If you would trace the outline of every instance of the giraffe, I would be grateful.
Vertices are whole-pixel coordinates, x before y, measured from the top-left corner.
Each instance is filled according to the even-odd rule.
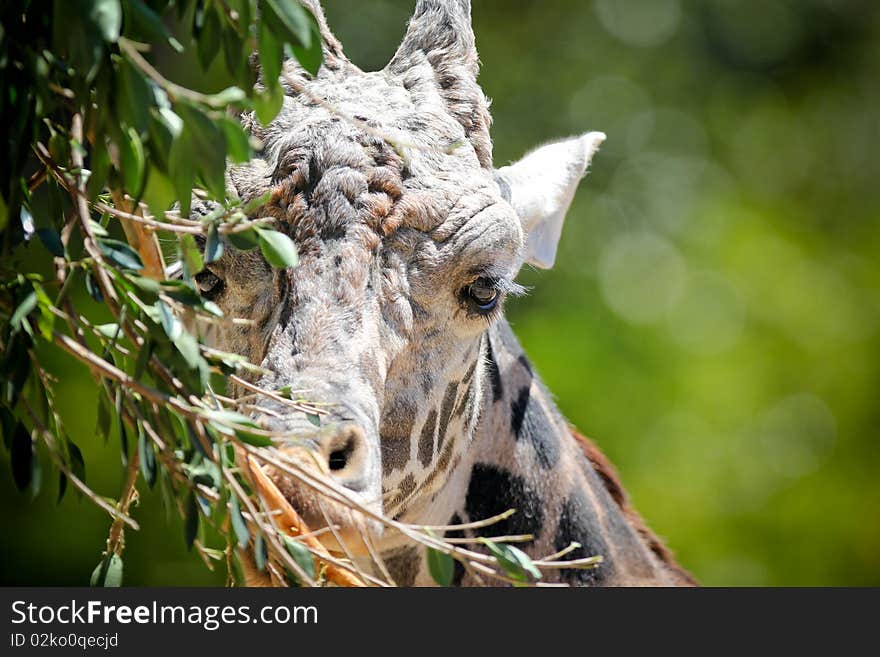
[[[195,277],[201,293],[231,316],[249,318],[251,323],[219,327],[210,338],[221,348],[247,356],[267,373],[253,377],[259,387],[307,389],[310,398],[330,404],[328,418],[319,429],[281,403],[266,401],[264,423],[298,439],[277,446],[287,459],[331,479],[369,509],[406,522],[423,525],[458,525],[516,508],[514,516],[484,530],[488,534],[531,534],[534,538],[523,550],[536,557],[579,542],[573,557],[601,555],[605,562],[595,570],[559,571],[559,581],[574,585],[687,585],[695,583],[632,509],[612,467],[593,444],[580,436],[562,416],[503,317],[503,301],[523,291],[514,279],[522,266],[552,267],[567,208],[604,134],[592,132],[539,147],[514,164],[493,167],[488,102],[477,82],[478,62],[468,0],[419,0],[402,43],[384,70],[364,73],[347,59],[316,0],[303,0],[318,20],[325,60],[315,77],[287,60],[280,77],[285,93],[282,111],[267,127],[246,113],[241,122],[263,146],[251,162],[228,167],[227,184],[242,200],[272,194],[258,216],[269,217],[296,242],[301,260],[296,268],[272,269],[258,252],[225,248],[223,256]],[[338,525],[340,541],[356,543],[360,531],[370,532],[398,585],[431,585],[424,552],[346,507],[319,497],[280,471],[266,465],[266,472],[311,526]],[[472,574],[457,569],[454,585],[475,584]],[[193,215],[208,213],[211,205],[194,200]]]

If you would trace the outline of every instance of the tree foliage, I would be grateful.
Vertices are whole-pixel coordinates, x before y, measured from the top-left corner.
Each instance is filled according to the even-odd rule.
[[[208,563],[225,562],[232,582],[241,582],[240,550],[250,549],[257,567],[281,581],[314,584],[334,577],[350,583],[355,568],[328,555],[316,541],[277,532],[263,496],[255,463],[276,462],[260,448],[272,445],[272,434],[252,418],[247,399],[226,396],[227,380],[285,402],[319,424],[322,408],[282,391],[255,390],[244,375],[260,369],[239,355],[211,349],[202,342],[202,332],[213,324],[234,320],[200,294],[193,277],[228,248],[258,249],[273,267],[293,267],[298,259],[293,242],[260,214],[268,198],[238,199],[224,184],[227,163],[248,161],[257,146],[236,118],[249,110],[265,125],[280,111],[284,94],[279,78],[285,57],[293,57],[312,75],[321,65],[320,33],[314,16],[295,0],[29,0],[3,5],[0,39],[0,72],[4,80],[0,105],[7,157],[0,159],[0,321],[0,423],[16,486],[36,496],[42,487],[41,453],[47,454],[58,477],[59,502],[71,487],[107,512],[112,519],[106,546],[90,580],[98,586],[122,583],[125,528],[139,528],[130,510],[140,488],[158,489],[166,505],[183,517],[185,543]],[[90,488],[83,456],[57,403],[57,380],[48,363],[54,350],[61,350],[90,370],[99,393],[97,432],[106,441],[118,441],[124,483],[118,499],[103,498]],[[427,531],[403,528],[431,550],[432,571],[441,583],[450,582],[451,558],[475,560],[485,570],[521,584],[541,575],[520,551],[488,542],[496,557],[448,544]],[[206,69],[220,57],[235,85],[208,95],[173,82],[151,57],[160,46],[190,55]],[[217,209],[192,219],[193,201]],[[219,548],[209,545],[218,534],[226,541]],[[578,567],[592,567],[597,560],[582,560]]]

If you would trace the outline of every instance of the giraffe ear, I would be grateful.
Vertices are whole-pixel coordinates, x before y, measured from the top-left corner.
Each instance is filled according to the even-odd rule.
[[[524,261],[540,268],[548,269],[553,266],[565,216],[572,201],[578,185],[585,173],[593,155],[606,137],[602,132],[591,132],[581,136],[541,146],[513,164],[496,170],[497,180],[502,193],[519,215],[526,238]]]

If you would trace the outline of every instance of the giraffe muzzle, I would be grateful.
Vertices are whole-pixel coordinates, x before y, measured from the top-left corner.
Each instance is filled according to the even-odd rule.
[[[310,432],[295,430],[296,438],[276,448],[278,458],[288,469],[264,465],[265,472],[312,530],[326,530],[318,537],[329,550],[359,554],[366,552],[364,533],[377,538],[382,527],[363,512],[364,508],[376,513],[381,512],[381,468],[378,441],[371,441],[367,432],[358,422],[345,420],[329,423],[317,430],[312,426]],[[288,433],[291,429],[289,424],[285,428]]]

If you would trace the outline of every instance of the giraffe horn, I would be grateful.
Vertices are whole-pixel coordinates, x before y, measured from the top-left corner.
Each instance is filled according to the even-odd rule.
[[[387,68],[395,73],[401,73],[417,62],[419,57],[424,54],[435,69],[442,69],[454,64],[463,64],[468,73],[475,79],[478,71],[478,60],[471,20],[471,0],[419,0],[408,25],[406,35]]]
[[[303,6],[311,12],[315,18],[319,28],[322,41],[322,47],[324,58],[324,65],[331,69],[338,69],[342,63],[350,63],[343,51],[342,45],[329,28],[320,0],[299,0]]]

